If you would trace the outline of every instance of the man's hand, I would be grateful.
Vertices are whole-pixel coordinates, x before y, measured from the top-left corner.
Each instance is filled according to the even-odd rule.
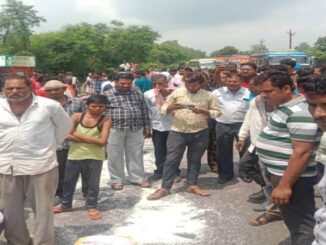
[[[173,112],[174,110],[178,110],[183,108],[181,105],[177,104],[172,104],[168,106],[167,109],[167,113]]]
[[[194,108],[192,109],[191,109],[193,113],[198,114],[203,114],[209,116],[209,111],[202,109],[198,108]]]
[[[283,205],[289,203],[291,195],[292,195],[292,189],[289,187],[277,186],[272,192],[271,196],[272,198],[272,202],[277,205]]]
[[[143,131],[144,138],[146,139],[147,138],[151,138],[152,134],[151,136],[151,130],[150,129],[146,129],[146,127]]]
[[[236,142],[236,149],[239,151],[237,152],[242,152],[245,142],[244,140],[240,139]]]

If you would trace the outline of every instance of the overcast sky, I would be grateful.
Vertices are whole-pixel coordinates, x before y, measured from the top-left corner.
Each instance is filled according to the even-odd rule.
[[[64,25],[82,22],[95,23],[109,23],[113,20],[120,20],[126,24],[148,25],[154,30],[159,32],[162,37],[159,41],[172,40],[178,40],[181,45],[209,52],[219,49],[227,45],[232,45],[242,50],[248,50],[252,44],[258,43],[261,39],[265,40],[265,45],[272,50],[288,49],[288,36],[286,32],[291,29],[296,32],[293,41],[294,46],[302,42],[306,42],[312,45],[319,36],[326,36],[326,0],[249,0],[245,1],[241,0],[22,0],[26,4],[33,5],[40,15],[46,18],[48,22],[42,23],[41,27],[37,28],[35,32],[43,32],[57,30]],[[1,5],[6,0],[0,0]]]

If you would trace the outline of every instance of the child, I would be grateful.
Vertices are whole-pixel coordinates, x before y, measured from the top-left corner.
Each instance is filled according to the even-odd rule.
[[[71,118],[74,126],[67,139],[72,142],[71,143],[68,155],[68,159],[65,171],[65,178],[63,188],[63,197],[61,200],[61,204],[53,208],[54,213],[68,212],[72,210],[72,204],[73,196],[79,176],[82,170],[88,174],[87,179],[88,189],[86,199],[86,206],[88,210],[88,217],[92,220],[102,219],[102,214],[97,208],[97,202],[99,190],[99,184],[103,160],[105,159],[105,146],[108,138],[112,120],[105,115],[107,100],[105,96],[96,94],[89,97],[86,102],[87,108],[86,112],[73,114]]]

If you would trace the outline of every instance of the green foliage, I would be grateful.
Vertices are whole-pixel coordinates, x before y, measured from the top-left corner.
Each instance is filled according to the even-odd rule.
[[[313,48],[310,49],[310,54],[316,57],[317,64],[322,64],[326,63],[326,36],[323,37],[319,37],[315,43],[313,47]]]
[[[249,52],[250,54],[254,54],[268,52],[268,49],[266,45],[264,44],[263,43],[263,42],[258,43],[260,44],[255,44],[251,45],[251,48]]]
[[[151,62],[156,64],[156,66],[161,67],[177,67],[183,64],[191,59],[198,58],[203,58],[206,56],[205,52],[182,46],[175,40],[171,41],[166,41],[160,44],[158,44],[154,45],[150,56],[151,58]]]
[[[308,43],[304,42],[301,43],[293,49],[295,49],[295,51],[296,51],[308,53],[310,52],[311,47]]]
[[[41,25],[39,24],[45,21],[44,18],[37,15],[37,11],[33,9],[33,6],[28,5],[24,5],[22,1],[12,0],[7,0],[5,4],[1,6],[0,17],[0,39],[1,51],[7,54],[16,54],[22,51],[28,51],[30,43],[29,40],[32,33],[33,27]]]
[[[224,48],[214,51],[210,54],[210,57],[213,57],[219,55],[230,55],[239,54],[239,50],[233,46],[225,46]]]

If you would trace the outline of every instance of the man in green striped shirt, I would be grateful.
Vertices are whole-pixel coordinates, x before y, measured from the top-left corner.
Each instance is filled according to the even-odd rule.
[[[266,77],[260,82],[259,87],[262,97],[278,106],[257,140],[257,152],[260,161],[267,169],[273,189],[271,197],[273,203],[278,204],[285,223],[290,232],[292,245],[302,245],[311,244],[314,239],[313,233],[315,204],[314,201],[314,191],[313,187],[316,182],[316,163],[314,160],[315,152],[319,144],[321,133],[308,110],[308,106],[303,96],[294,93],[294,85],[289,75],[283,71],[275,70],[271,70],[265,73]]]

